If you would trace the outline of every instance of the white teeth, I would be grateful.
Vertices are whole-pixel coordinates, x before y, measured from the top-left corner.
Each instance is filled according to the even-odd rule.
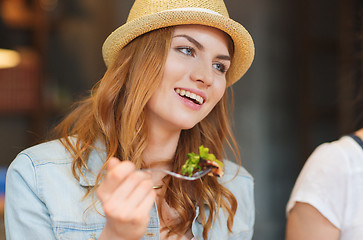
[[[175,89],[175,92],[181,96],[185,96],[195,100],[200,104],[203,104],[204,100],[203,97],[200,96],[194,93],[192,93],[188,91],[182,90],[184,89],[177,89],[179,88]]]
[[[200,104],[203,104],[204,103],[204,99],[200,96],[199,95],[199,100],[198,100]]]

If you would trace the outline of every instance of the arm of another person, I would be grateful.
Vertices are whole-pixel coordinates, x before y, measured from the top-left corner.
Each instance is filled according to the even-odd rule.
[[[337,228],[316,209],[312,205],[305,203],[300,202],[296,202],[289,214],[287,222],[286,235],[286,240],[338,240],[340,235],[340,230]]]

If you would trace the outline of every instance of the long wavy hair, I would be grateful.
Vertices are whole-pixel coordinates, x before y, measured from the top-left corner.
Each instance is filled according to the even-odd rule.
[[[104,161],[103,169],[105,169],[109,158],[113,155],[121,160],[127,159],[135,163],[137,168],[144,167],[142,155],[148,143],[148,132],[145,117],[145,107],[148,101],[160,83],[162,78],[165,64],[169,50],[174,27],[169,27],[150,32],[135,39],[120,51],[116,60],[107,70],[104,76],[93,88],[89,97],[77,103],[71,113],[55,128],[57,136],[73,157],[72,171],[76,179],[85,178],[80,169],[87,168],[87,161],[96,141],[103,141],[106,148],[107,157]],[[203,237],[206,239],[215,217],[221,208],[228,214],[227,226],[231,233],[237,206],[237,201],[231,192],[217,181],[215,177],[206,177],[199,180],[187,183],[167,176],[163,179],[164,185],[163,189],[164,197],[169,206],[175,209],[179,215],[178,221],[167,223],[168,234],[183,234],[191,228],[193,220],[196,215],[196,206],[199,206],[200,212],[199,218],[203,226]],[[229,146],[239,164],[240,157],[235,139],[231,131],[227,92],[233,93],[232,90],[226,92],[220,101],[214,108],[207,117],[190,129],[182,130],[172,166],[174,172],[180,172],[188,152],[198,152],[198,147],[203,144],[219,159],[223,159],[224,151],[224,146]],[[95,192],[103,176],[102,171],[98,174],[95,186],[89,188],[85,198]],[[76,142],[71,141],[68,136],[76,136]],[[205,213],[207,207],[210,213],[207,217]],[[233,48],[231,45],[230,50],[231,56],[233,56]],[[228,71],[227,73],[227,86],[228,84]]]

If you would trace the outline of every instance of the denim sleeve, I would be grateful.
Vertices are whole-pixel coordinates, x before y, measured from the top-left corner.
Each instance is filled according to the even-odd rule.
[[[5,217],[6,239],[11,240],[18,240],[26,239],[30,240],[35,239],[45,239],[50,240],[55,239],[48,210],[39,195],[39,188],[37,185],[36,170],[30,158],[25,154],[19,154],[9,167],[6,179],[5,206]]]

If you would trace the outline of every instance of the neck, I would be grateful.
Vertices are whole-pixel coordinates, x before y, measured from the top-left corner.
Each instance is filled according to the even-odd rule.
[[[180,131],[174,132],[168,132],[156,131],[155,128],[150,128],[148,136],[148,144],[143,154],[143,159],[147,167],[164,168],[170,168],[173,160],[179,139]]]
[[[363,139],[363,128],[361,129],[360,129],[354,133],[356,134],[356,135],[362,139]]]

